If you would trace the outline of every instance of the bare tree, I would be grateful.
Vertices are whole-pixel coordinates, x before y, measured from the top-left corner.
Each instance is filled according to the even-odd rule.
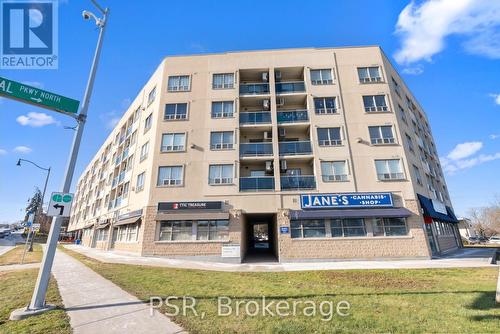
[[[489,206],[477,208],[473,208],[469,210],[469,215],[471,219],[473,226],[477,233],[481,237],[490,237],[494,235],[500,234],[500,196],[496,195],[494,202],[489,205]]]

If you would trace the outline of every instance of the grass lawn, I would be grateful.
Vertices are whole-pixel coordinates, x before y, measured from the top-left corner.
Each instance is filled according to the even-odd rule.
[[[10,334],[19,333],[28,333],[32,334],[39,333],[55,333],[60,334],[67,333],[71,333],[69,319],[64,311],[60,309],[55,310],[33,317],[18,321],[9,321],[9,316],[12,310],[23,307],[30,301],[37,276],[38,269],[28,269],[28,270],[0,272],[0,333]],[[52,278],[50,282],[47,297],[47,302],[55,305],[62,306],[61,298],[58,292],[55,280]]]
[[[139,298],[149,302],[150,296],[192,296],[197,298],[197,310],[199,315],[205,312],[204,319],[193,315],[177,316],[171,318],[192,333],[336,333],[423,333],[498,333],[500,326],[500,308],[495,306],[495,292],[498,268],[452,269],[376,270],[314,271],[302,272],[257,273],[231,273],[102,263],[71,251],[65,250],[95,271]],[[351,306],[349,317],[341,317],[335,314],[331,321],[322,321],[322,316],[308,317],[302,314],[300,305],[296,317],[284,317],[235,315],[223,317],[217,316],[217,296],[227,296],[237,300],[254,300],[261,301],[260,296],[266,296],[266,300],[295,302],[310,300],[318,305],[322,301],[348,301]]]
[[[25,247],[24,243],[23,245],[18,245],[13,249],[6,253],[0,256],[0,265],[20,264],[22,259],[23,254]],[[40,244],[33,244],[33,252],[26,252],[24,263],[34,263],[41,262],[43,253],[42,248]]]

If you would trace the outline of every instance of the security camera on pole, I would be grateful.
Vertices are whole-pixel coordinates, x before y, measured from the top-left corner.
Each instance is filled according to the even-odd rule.
[[[77,119],[78,123],[78,127],[73,140],[70,156],[66,170],[61,194],[68,194],[70,189],[85,123],[100,55],[104,34],[109,13],[109,8],[103,9],[95,0],[91,0],[94,5],[102,15],[102,18],[98,18],[92,13],[85,10],[82,14],[84,19],[88,19],[93,18],[99,30],[99,35],[91,69],[82,105]],[[19,320],[30,316],[39,314],[55,308],[55,305],[46,305],[45,300],[47,290],[61,226],[63,218],[62,214],[53,218],[46,246],[31,302],[28,307],[15,310],[10,315],[10,320]]]

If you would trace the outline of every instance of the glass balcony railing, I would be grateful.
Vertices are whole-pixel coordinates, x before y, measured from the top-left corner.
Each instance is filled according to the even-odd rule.
[[[284,93],[288,93],[305,92],[305,83],[302,81],[298,81],[294,82],[280,82],[276,83],[276,92],[277,94]]]
[[[112,180],[112,188],[116,187],[118,183],[118,176],[116,177]]]
[[[314,175],[292,175],[290,176],[280,176],[281,184],[281,190],[292,190],[311,189],[316,189],[316,184]]]
[[[294,110],[292,111],[278,111],[277,114],[277,121],[282,124],[285,123],[292,123],[303,122],[308,121],[308,111],[306,110]]]
[[[260,143],[244,143],[240,144],[240,156],[243,157],[249,157],[268,156],[273,156],[272,143],[266,143],[262,142]]]
[[[118,183],[120,183],[124,180],[125,176],[125,172],[123,170],[118,176]]]
[[[279,142],[279,154],[280,156],[289,155],[303,155],[312,154],[312,150],[311,143],[310,141],[292,141],[288,142],[284,141],[285,142]]]
[[[240,115],[239,120],[240,124],[245,125],[266,124],[270,124],[271,122],[271,113],[267,111],[263,111],[261,112],[241,112]]]
[[[240,84],[239,89],[240,96],[241,95],[251,95],[268,94],[269,92],[269,84],[267,83],[254,83],[250,84]]]
[[[115,159],[115,165],[118,165],[121,161],[121,155],[118,155]]]
[[[274,176],[260,176],[258,177],[240,177],[239,182],[240,191],[270,191],[274,190],[275,185],[274,184]]]
[[[129,149],[128,148],[124,149],[124,150],[122,154],[122,160],[126,159],[127,158],[129,153]]]

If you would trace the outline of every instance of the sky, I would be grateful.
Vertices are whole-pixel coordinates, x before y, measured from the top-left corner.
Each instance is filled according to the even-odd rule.
[[[470,208],[488,205],[500,191],[500,1],[478,0],[431,0],[411,2],[407,0],[294,1],[261,0],[247,1],[102,1],[102,5],[110,7],[110,16],[73,184],[110,132],[115,123],[165,56],[244,50],[309,47],[331,47],[379,44],[393,62],[427,114],[441,159],[452,202],[458,215],[465,215]],[[73,135],[74,120],[64,115],[2,98],[0,102],[0,222],[22,219],[28,198],[33,194],[35,186],[42,188],[46,173],[28,164],[16,166],[17,158],[29,159],[52,170],[47,193],[60,190]],[[81,100],[83,95],[98,34],[95,24],[83,20],[81,13],[84,9],[95,11],[90,1],[59,1],[59,66],[57,70],[0,70],[0,76]]]

